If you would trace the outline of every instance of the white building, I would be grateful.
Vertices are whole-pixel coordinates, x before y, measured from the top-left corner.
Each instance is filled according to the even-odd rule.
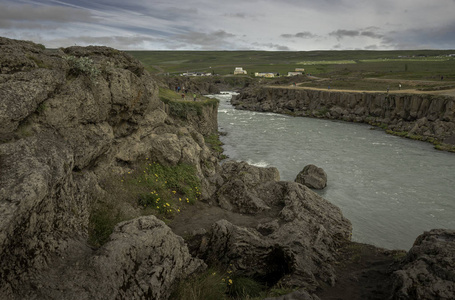
[[[260,77],[273,78],[277,75],[274,73],[270,73],[256,72],[255,75],[255,77]]]
[[[293,76],[302,75],[302,72],[288,72],[288,75],[286,76],[290,76],[288,77]]]
[[[236,67],[234,71],[234,75],[243,74],[247,74],[247,72],[245,69],[244,71],[242,67]]]

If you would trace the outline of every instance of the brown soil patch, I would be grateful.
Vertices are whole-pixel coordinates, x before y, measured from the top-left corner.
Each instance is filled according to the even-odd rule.
[[[356,243],[352,242],[347,244],[338,251],[338,262],[336,266],[337,281],[334,287],[329,286],[325,286],[316,293],[322,300],[380,300],[389,299],[392,291],[392,283],[391,276],[401,258],[406,252],[401,250],[397,251],[391,251],[375,247],[371,245]]]
[[[188,206],[167,225],[178,235],[185,237],[192,234],[193,232],[202,228],[208,231],[212,224],[220,220],[224,219],[238,226],[255,228],[262,223],[269,222],[276,218],[279,212],[280,208],[272,208],[271,210],[265,211],[255,215],[242,214],[228,211],[217,206],[213,206],[203,202],[198,201],[193,205]]]

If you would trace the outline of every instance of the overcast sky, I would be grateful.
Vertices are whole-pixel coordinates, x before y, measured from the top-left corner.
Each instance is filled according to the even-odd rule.
[[[172,50],[289,50],[293,51],[362,49],[369,50],[418,49],[455,49],[455,0],[194,0],[0,0],[0,36],[17,39],[30,40],[50,48],[78,45],[105,45],[119,49]]]

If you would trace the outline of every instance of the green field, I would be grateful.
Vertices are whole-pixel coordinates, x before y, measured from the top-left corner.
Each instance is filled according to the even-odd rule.
[[[449,57],[448,54],[455,54],[455,50],[406,50],[401,51],[320,51],[286,52],[248,51],[129,51],[128,53],[140,60],[149,72],[156,74],[162,74],[166,73],[177,74],[188,71],[193,72],[209,72],[222,75],[232,74],[235,67],[242,67],[247,70],[250,75],[256,72],[271,72],[285,74],[289,71],[293,71],[297,68],[305,68],[305,72],[324,77],[329,77],[334,74],[349,75],[360,75],[374,77],[437,80],[442,75],[449,78],[455,77],[455,57]]]

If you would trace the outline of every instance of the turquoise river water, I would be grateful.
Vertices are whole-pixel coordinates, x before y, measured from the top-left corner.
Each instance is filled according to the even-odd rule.
[[[353,240],[390,249],[409,249],[418,235],[433,228],[442,228],[455,229],[455,154],[435,150],[430,144],[389,135],[380,130],[372,130],[369,125],[309,118],[293,117],[271,113],[262,113],[249,111],[235,110],[230,103],[231,93],[212,95],[221,101],[218,113],[219,130],[228,134],[221,137],[225,154],[234,160],[242,160],[258,166],[272,166],[278,168],[282,180],[293,181],[305,165],[313,164],[324,169],[328,177],[328,186],[317,193],[342,209],[344,215],[353,223]]]

